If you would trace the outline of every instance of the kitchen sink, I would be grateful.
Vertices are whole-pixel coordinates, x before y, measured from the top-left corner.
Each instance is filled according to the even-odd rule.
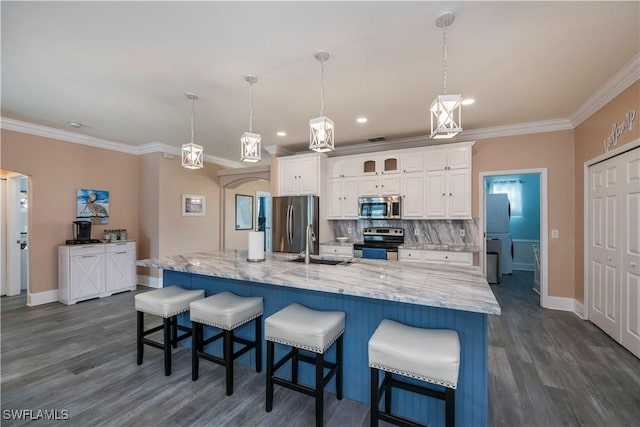
[[[310,260],[310,264],[314,264],[335,265],[349,265],[353,262],[348,260],[333,259],[311,258]],[[306,259],[302,258],[295,258],[288,261],[293,262],[304,263]]]

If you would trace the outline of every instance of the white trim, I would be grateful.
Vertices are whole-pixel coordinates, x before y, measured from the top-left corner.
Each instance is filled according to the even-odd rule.
[[[573,311],[574,307],[574,298],[549,296],[547,299],[547,305],[545,308],[556,310],[567,311]]]
[[[590,281],[589,256],[590,258],[590,239],[589,226],[591,219],[589,207],[590,196],[589,175],[589,167],[595,164],[616,156],[630,150],[640,147],[640,138],[625,144],[621,145],[610,151],[602,154],[584,162],[583,171],[583,240],[584,244],[583,251],[583,290],[584,294],[583,319],[588,320],[589,316],[590,298],[589,299],[590,289],[589,285]]]
[[[512,125],[500,126],[477,129],[462,132],[461,135],[467,139],[483,139],[499,137],[522,135],[566,130],[570,130],[574,128],[570,120],[566,119],[556,119],[534,122],[524,123]]]
[[[640,54],[637,54],[625,65],[592,95],[588,98],[586,102],[575,111],[569,118],[573,126],[576,127],[590,117],[601,108],[638,80],[640,79]]]
[[[137,284],[153,288],[162,288],[163,286],[163,278],[161,277],[157,277],[145,275],[137,275]]]
[[[484,180],[486,176],[501,175],[528,174],[535,173],[540,175],[540,249],[541,261],[540,282],[541,296],[540,305],[545,308],[548,308],[548,299],[550,298],[548,292],[548,172],[547,168],[537,168],[533,169],[525,169],[501,171],[487,171],[479,173],[478,186],[478,195],[479,233],[481,240],[482,250],[479,254],[479,261],[482,271],[486,272],[485,245],[486,241],[484,232],[486,215],[485,210],[485,189]]]
[[[157,152],[169,153],[175,155],[181,155],[181,149],[164,143],[154,142],[137,146],[116,142],[94,137],[45,126],[38,125],[5,117],[0,117],[0,128],[23,133],[55,139],[73,143],[136,155],[147,154]],[[204,155],[204,161],[232,168],[239,168],[244,166],[240,162],[236,162],[210,155]]]
[[[521,263],[513,262],[512,265],[512,270],[524,271],[528,271],[533,272],[535,268],[535,265],[531,263]]]
[[[45,291],[43,292],[33,293],[27,292],[27,306],[35,306],[54,302],[58,302],[58,289],[53,290]]]
[[[584,320],[587,320],[585,319],[584,310],[584,305],[575,299],[573,302],[573,312],[579,317]]]

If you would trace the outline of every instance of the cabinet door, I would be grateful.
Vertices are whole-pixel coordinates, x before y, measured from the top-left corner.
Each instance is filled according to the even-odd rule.
[[[327,214],[327,218],[332,219],[337,219],[341,218],[342,214],[342,178],[330,178],[328,181],[328,199]]]
[[[471,184],[470,171],[467,169],[462,169],[460,170],[453,170],[448,172],[449,176],[448,196],[449,200],[448,213],[448,217],[453,218],[471,218],[471,195],[470,190]]]
[[[446,215],[446,209],[448,198],[446,192],[446,179],[447,173],[443,171],[441,172],[430,172],[426,174],[426,188],[425,195],[426,201],[425,216],[428,218],[444,218]]]
[[[378,173],[376,159],[372,157],[365,157],[361,158],[359,163],[361,175],[377,175]]]
[[[342,160],[342,177],[356,177],[361,175],[360,166],[360,157],[356,157],[352,158],[350,157]]]
[[[356,219],[359,213],[358,210],[359,182],[359,178],[342,178],[342,216],[345,218]]]
[[[428,150],[425,154],[427,171],[438,171],[445,170],[447,166],[447,150],[441,149],[435,149],[433,150]]]
[[[319,185],[319,181],[318,177],[319,173],[319,157],[308,157],[304,158],[298,159],[297,164],[299,187],[299,194],[305,195],[306,194],[318,194]]]
[[[342,176],[343,170],[343,164],[344,160],[339,158],[329,158],[327,161],[327,170],[328,178],[338,178]]]
[[[424,172],[424,154],[420,152],[421,153],[411,153],[403,154],[401,158],[402,165],[402,169],[403,173]]]
[[[379,170],[381,174],[398,174],[400,171],[400,162],[398,156],[390,156],[381,156],[378,160],[379,165],[377,169]]]
[[[402,218],[424,218],[424,195],[425,179],[423,173],[412,173],[410,174],[404,174],[402,178],[402,204]]]
[[[278,176],[279,188],[279,195],[283,196],[290,195],[296,195],[298,192],[298,180],[297,166],[295,160],[287,159],[289,160],[279,160],[279,172]]]
[[[360,196],[378,196],[378,176],[373,176],[371,177],[366,177],[360,178],[359,184],[360,190]]]
[[[471,168],[471,147],[461,147],[461,148],[448,149],[448,161],[447,159],[449,169],[460,169]]]
[[[106,282],[106,289],[109,293],[130,290],[135,289],[135,253],[128,251],[122,251],[120,252],[108,252],[105,256]]]
[[[92,254],[90,255],[83,255],[73,256],[69,258],[70,266],[69,276],[70,300],[74,301],[97,297],[104,293],[105,289],[104,282],[104,254]]]
[[[391,176],[382,176],[379,180],[380,184],[379,193],[381,195],[398,195],[401,193],[400,182],[400,175],[393,175]]]

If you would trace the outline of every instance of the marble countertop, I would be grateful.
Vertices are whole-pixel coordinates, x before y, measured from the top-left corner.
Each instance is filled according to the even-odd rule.
[[[341,242],[336,240],[333,240],[329,241],[321,242],[320,245],[340,246],[351,247],[354,243],[358,243],[356,241],[350,240],[343,242]]]
[[[280,286],[399,302],[466,311],[493,314],[500,314],[500,307],[479,267],[428,263],[403,263],[392,261],[356,259],[349,265],[330,265],[295,263],[287,261],[295,258],[295,254],[275,253],[265,253],[265,262],[247,262],[247,250],[220,250],[216,251],[171,256],[159,259],[146,259],[135,262],[139,266],[157,268]]]
[[[470,244],[407,244],[399,245],[399,249],[405,249],[428,250],[448,251],[467,252],[482,252],[482,247],[476,245]]]

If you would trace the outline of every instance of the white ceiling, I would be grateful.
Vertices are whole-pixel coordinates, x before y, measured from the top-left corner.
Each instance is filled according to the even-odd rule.
[[[178,147],[189,140],[190,101],[183,94],[192,90],[200,96],[196,104],[196,142],[204,145],[205,153],[233,161],[240,160],[239,136],[249,128],[249,88],[243,77],[247,72],[259,76],[254,89],[254,131],[262,134],[264,146],[277,145],[296,152],[308,146],[308,120],[320,113],[320,66],[313,56],[318,49],[327,50],[332,57],[325,64],[325,113],[336,122],[336,146],[365,143],[368,137],[385,136],[389,139],[429,134],[429,104],[442,90],[442,30],[436,27],[435,18],[447,9],[455,12],[457,18],[449,29],[448,91],[477,99],[474,105],[463,108],[463,126],[466,131],[570,117],[605,82],[640,52],[640,2],[187,2],[1,2],[2,70],[2,116],[9,118],[136,146],[157,142]],[[368,123],[360,126],[355,120],[360,114],[370,118]],[[70,120],[87,126],[77,131],[68,126]],[[285,138],[276,137],[278,129],[288,132]]]

